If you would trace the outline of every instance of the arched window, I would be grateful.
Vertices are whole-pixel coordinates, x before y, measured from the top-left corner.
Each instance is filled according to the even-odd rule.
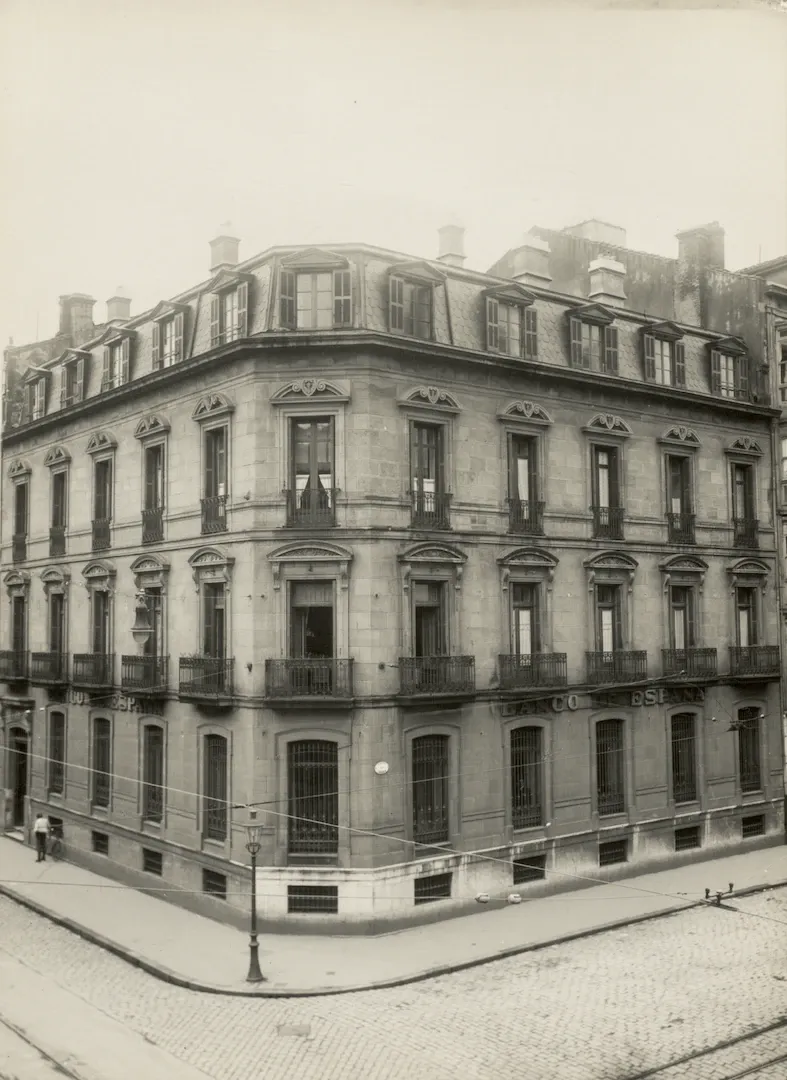
[[[511,732],[511,775],[512,821],[514,830],[538,826],[544,823],[543,748],[543,730],[538,726],[514,728]]]
[[[306,857],[319,861],[320,857],[334,859],[338,853],[338,747],[336,742],[325,740],[301,740],[288,743],[288,855]]]
[[[413,834],[413,841],[418,844],[446,843],[449,839],[449,735],[431,734],[412,739]]]

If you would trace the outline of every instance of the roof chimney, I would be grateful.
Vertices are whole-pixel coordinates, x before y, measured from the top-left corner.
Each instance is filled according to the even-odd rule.
[[[122,321],[126,321],[130,319],[130,313],[131,299],[126,295],[122,286],[118,286],[113,297],[107,301],[107,322]]]
[[[462,268],[465,262],[464,241],[464,228],[457,224],[449,224],[438,229],[439,245],[438,261],[447,265]]]
[[[528,232],[525,236],[522,245],[513,254],[513,266],[512,277],[517,281],[523,284],[548,288],[552,280],[552,276],[549,269],[550,251],[549,243],[537,236],[532,232]]]
[[[589,265],[589,300],[611,306],[624,306],[626,301],[624,285],[625,281],[626,269],[624,265],[611,257],[605,256],[591,261]]]
[[[210,241],[211,257],[210,273],[214,273],[221,269],[237,265],[239,258],[239,246],[240,240],[232,235],[232,226],[230,222],[225,222],[219,228],[219,235]]]
[[[71,346],[76,347],[92,337],[94,331],[93,310],[96,301],[87,294],[76,293],[61,295],[59,299],[60,307],[60,314],[59,333],[69,336]]]
[[[694,263],[705,269],[725,269],[725,230],[717,221],[708,224],[678,232],[676,236],[678,243],[678,262]]]
[[[626,247],[627,238],[625,228],[595,219],[590,219],[576,225],[564,228],[562,233],[586,239],[590,241],[616,247]]]

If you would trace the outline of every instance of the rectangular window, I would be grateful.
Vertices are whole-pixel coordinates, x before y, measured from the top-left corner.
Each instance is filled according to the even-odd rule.
[[[672,385],[672,347],[671,342],[659,339],[654,339],[654,346],[655,381],[660,384],[667,385]]]
[[[204,868],[202,874],[202,892],[213,897],[226,901],[227,897],[227,880],[226,875]]]
[[[93,745],[92,794],[92,803],[94,807],[108,808],[110,804],[111,782],[111,726],[109,720],[97,718],[93,722]]]
[[[143,656],[162,657],[164,653],[163,610],[163,601],[161,589],[156,587],[151,587],[144,590],[151,630],[150,635],[143,647]]]
[[[513,879],[512,884],[516,885],[529,883],[546,879],[546,854],[538,854],[516,858],[512,861]]]
[[[224,583],[207,582],[203,588],[203,651],[205,656],[217,659],[224,659],[226,655],[226,600]]]
[[[787,437],[782,437],[780,442],[781,448],[781,478],[782,482],[787,481]]]
[[[512,640],[513,652],[517,657],[524,658],[541,651],[539,619],[539,586],[534,583],[514,583],[511,588],[512,618]]]
[[[745,648],[759,644],[756,589],[752,587],[738,587],[735,591],[736,613],[736,634],[738,647]]]
[[[667,509],[669,513],[680,515],[691,513],[691,462],[689,458],[680,456],[668,455],[666,460],[667,478]]]
[[[246,337],[248,328],[248,282],[241,282],[236,286],[213,296],[211,300],[211,347]]]
[[[61,407],[64,408],[84,400],[85,392],[85,359],[83,357],[66,364],[63,369],[61,395]]]
[[[675,714],[671,719],[671,747],[672,795],[675,803],[679,804],[697,801],[697,759],[696,720],[693,714]]]
[[[625,812],[625,764],[624,721],[616,719],[599,721],[596,725],[596,774],[598,810],[599,816],[608,816]]]
[[[514,830],[543,825],[544,821],[543,776],[543,730],[539,727],[523,727],[514,729],[511,733],[511,745],[512,822]]]
[[[416,582],[412,584],[413,617],[414,623],[414,656],[419,657],[433,657],[447,655],[447,641],[445,611],[445,585],[441,582]]]
[[[111,459],[105,459],[94,462],[94,521],[109,523],[112,517],[112,485],[113,463]]]
[[[332,581],[311,581],[307,582],[290,582],[290,654],[293,659],[330,658],[334,657],[334,585]],[[330,671],[315,667],[315,678],[330,678]]]
[[[163,873],[163,856],[161,852],[143,848],[142,851],[142,868],[144,872],[161,877]]]
[[[754,501],[753,466],[736,463],[732,467],[732,486],[733,518],[739,521],[754,518]]]
[[[113,389],[128,383],[130,375],[129,363],[130,353],[130,340],[125,336],[122,340],[114,342],[104,348],[102,383],[102,391]]]
[[[287,886],[288,914],[338,914],[338,886],[301,885]]]
[[[282,325],[288,328],[307,329],[329,329],[352,325],[351,274],[349,270],[297,273],[282,272]],[[291,302],[294,293],[294,308]]]
[[[674,833],[674,850],[678,852],[686,850],[695,849],[701,847],[701,839],[699,826],[690,826],[676,829]]]
[[[91,831],[91,842],[93,852],[105,856],[109,856],[109,837],[107,834],[95,831]]]
[[[65,652],[65,597],[63,592],[51,592],[49,596],[48,611],[48,636],[49,652],[56,654],[61,654]]]
[[[162,822],[164,802],[164,733],[162,728],[154,725],[146,725],[143,730],[143,770],[142,813],[143,820],[158,823]]]
[[[417,844],[437,844],[449,842],[449,737],[445,735],[428,735],[412,739],[413,840]]]
[[[174,315],[154,322],[152,326],[152,370],[156,371],[173,365],[183,360],[184,315],[181,311]]]
[[[27,482],[20,482],[15,485],[14,490],[14,536],[18,538],[26,537],[28,533],[29,501],[29,486]]]
[[[711,350],[711,392],[726,398],[735,398],[748,401],[750,392],[749,379],[749,359],[747,355],[734,355],[715,350]]]
[[[24,664],[24,655],[26,651],[27,639],[27,605],[25,597],[17,595],[12,598],[11,614],[12,646],[14,653],[17,658],[17,665]]]
[[[411,426],[411,466],[412,492],[416,514],[422,515],[439,515],[441,507],[441,498],[445,493],[444,472],[444,430],[442,426],[415,422]]]
[[[741,831],[742,839],[765,835],[765,819],[764,815],[754,815],[741,818]]]
[[[94,654],[106,655],[110,653],[110,600],[109,593],[104,590],[93,590],[91,594],[91,607],[92,625],[91,629],[92,645],[92,650]]]
[[[50,795],[63,795],[64,790],[66,750],[65,733],[65,717],[63,713],[57,712],[51,712],[49,720],[49,752],[48,791]]]
[[[745,793],[756,792],[762,789],[762,779],[760,745],[761,741],[761,722],[760,709],[756,707],[749,707],[738,710],[738,720],[740,724],[737,734],[738,740],[739,775],[741,792]]]
[[[67,517],[67,474],[65,469],[52,474],[51,528],[56,529],[65,529]]]
[[[537,464],[537,441],[534,437],[511,435],[509,439],[509,498],[521,504],[535,502],[539,499]]]
[[[694,614],[695,600],[693,587],[688,586],[670,586],[670,648],[676,650],[694,649],[696,645],[695,634],[695,618]]]
[[[620,506],[619,466],[619,454],[617,448],[611,447],[593,446],[593,497],[594,505],[600,508],[616,508]]]
[[[227,739],[220,735],[209,734],[204,736],[203,791],[203,818],[202,831],[205,838],[220,841],[226,841],[228,833],[228,768]]]
[[[293,501],[294,523],[308,524],[332,521],[335,492],[334,453],[334,420],[330,417],[291,419],[290,433],[291,441],[291,470],[290,483]]]
[[[46,413],[46,378],[41,378],[32,384],[32,420],[41,419]]]
[[[287,752],[288,786],[288,854],[305,860],[318,858],[335,859],[338,853],[339,780],[338,773],[338,746],[336,742],[325,740],[300,740],[289,743]]]
[[[391,331],[399,331],[408,335],[428,340],[432,338],[432,320],[433,290],[431,285],[418,284],[392,275],[390,283],[389,320]]]
[[[205,458],[204,497],[208,499],[225,497],[227,485],[227,427],[217,427],[205,432]]]
[[[605,653],[610,653],[623,649],[622,614],[622,593],[621,586],[616,585],[597,585],[596,590],[596,642],[598,651]]]
[[[414,879],[414,904],[418,905],[443,899],[451,898],[452,872],[439,874],[425,875]]]
[[[164,505],[164,444],[158,444],[144,447],[144,509],[148,511],[163,509]]]
[[[599,867],[627,862],[628,860],[628,841],[624,839],[604,842],[599,844]]]

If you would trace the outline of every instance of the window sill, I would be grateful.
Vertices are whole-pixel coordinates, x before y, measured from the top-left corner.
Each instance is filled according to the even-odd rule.
[[[61,792],[47,792],[47,802],[58,807],[63,807],[65,800],[65,794]]]
[[[163,822],[156,822],[143,819],[141,822],[141,831],[146,834],[150,835],[159,836],[163,830]]]
[[[91,816],[96,817],[100,819],[107,820],[109,816],[110,807],[98,806],[91,804],[90,810]]]

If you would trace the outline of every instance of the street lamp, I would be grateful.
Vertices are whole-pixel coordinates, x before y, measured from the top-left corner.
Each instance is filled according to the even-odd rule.
[[[251,857],[251,902],[250,925],[250,960],[246,982],[260,982],[265,980],[259,967],[257,931],[256,880],[256,861],[261,845],[259,839],[261,826],[257,819],[257,810],[250,810],[249,819],[245,826],[248,837],[246,847]]]

